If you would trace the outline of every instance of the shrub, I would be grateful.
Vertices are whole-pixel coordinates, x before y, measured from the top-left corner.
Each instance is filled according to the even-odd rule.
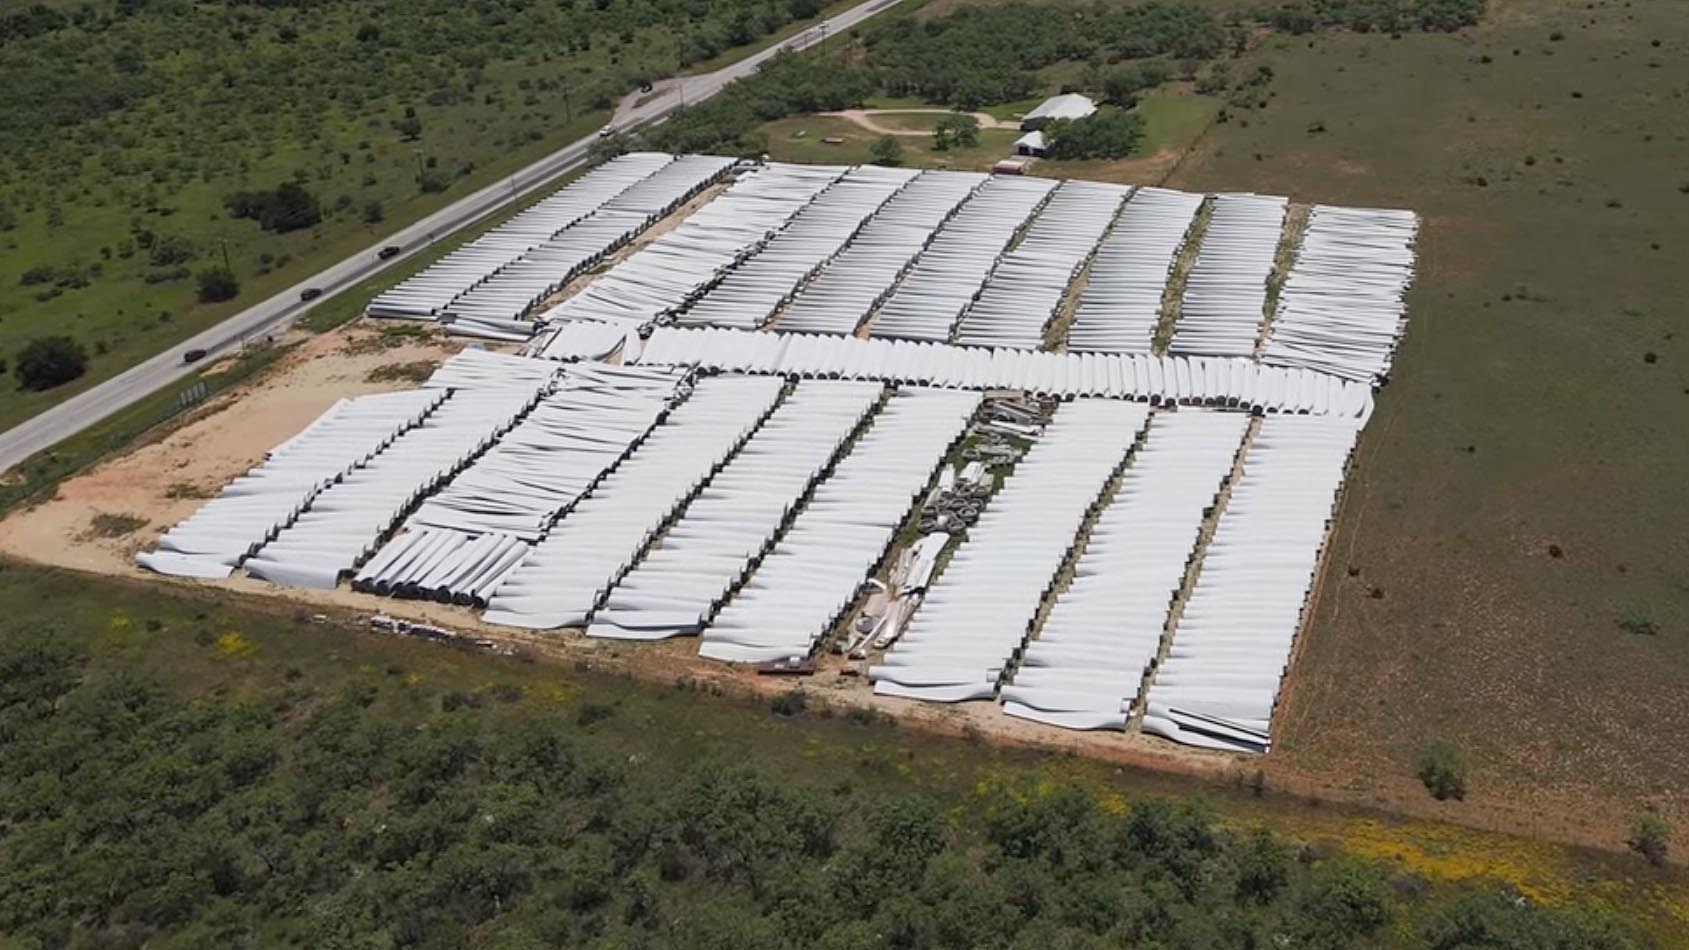
[[[1658,627],[1649,614],[1640,608],[1628,607],[1621,614],[1616,622],[1620,629],[1629,634],[1639,636],[1653,636],[1658,634]]]
[[[239,284],[232,272],[223,267],[213,267],[200,272],[198,276],[198,300],[203,303],[215,303],[232,299],[239,294]]]
[[[91,519],[91,531],[95,536],[103,538],[113,538],[122,537],[132,533],[147,525],[149,521],[145,518],[128,514],[100,512]]]
[[[587,727],[615,716],[616,712],[615,707],[606,703],[589,702],[582,705],[578,711],[576,717],[577,724],[582,727]]]
[[[946,151],[953,147],[971,147],[979,143],[978,122],[974,116],[964,113],[952,113],[939,121],[935,127],[933,149],[940,151]]]
[[[892,167],[902,164],[902,151],[901,146],[896,137],[891,135],[883,135],[876,139],[870,147],[870,155],[873,163],[877,165]]]
[[[88,357],[86,350],[81,344],[66,336],[51,336],[32,339],[17,356],[16,371],[22,388],[38,391],[46,390],[78,378],[86,372]]]
[[[1652,864],[1657,866],[1665,864],[1668,852],[1671,830],[1668,824],[1656,815],[1644,814],[1635,824],[1632,836],[1626,843],[1631,849],[1645,858]]]
[[[1420,755],[1417,776],[1435,798],[1441,801],[1450,799],[1463,800],[1467,789],[1467,765],[1463,752],[1452,742],[1445,739],[1436,739],[1429,743]]]

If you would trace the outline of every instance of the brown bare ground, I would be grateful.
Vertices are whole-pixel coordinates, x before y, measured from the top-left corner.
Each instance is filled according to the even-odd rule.
[[[220,395],[184,419],[168,434],[63,483],[53,500],[9,517],[0,533],[0,552],[32,560],[101,573],[133,573],[132,555],[174,522],[191,513],[207,498],[233,477],[257,464],[269,449],[305,426],[340,398],[410,387],[367,382],[368,373],[383,365],[435,359],[458,346],[443,342],[415,343],[390,348],[369,346],[379,331],[362,323],[305,342],[262,379]],[[99,538],[89,533],[93,518],[101,512],[122,512],[148,519],[147,527],[120,538]]]

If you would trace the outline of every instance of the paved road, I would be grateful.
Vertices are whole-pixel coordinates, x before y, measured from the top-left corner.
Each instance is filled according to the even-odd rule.
[[[239,348],[244,340],[263,338],[284,329],[314,306],[408,258],[428,245],[542,187],[583,163],[596,136],[587,136],[501,180],[467,196],[207,330],[39,414],[0,435],[0,472],[96,423],[128,405],[197,371],[205,364],[184,365],[181,354],[192,349],[205,349],[207,362]],[[780,43],[715,72],[660,82],[651,93],[629,95],[617,109],[611,125],[626,130],[657,123],[681,105],[710,97],[731,81],[749,74],[784,49],[802,49],[855,25],[900,0],[869,0]],[[299,293],[310,286],[322,290],[322,296],[308,305],[300,302]],[[377,259],[377,251],[388,245],[401,247],[401,253],[387,260]]]

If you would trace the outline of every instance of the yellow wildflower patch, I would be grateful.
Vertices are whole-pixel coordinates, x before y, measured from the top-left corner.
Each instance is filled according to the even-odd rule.
[[[216,647],[218,655],[223,658],[235,658],[249,655],[257,651],[258,647],[255,642],[236,631],[230,631],[219,637],[216,642]]]
[[[1492,880],[1504,882],[1539,904],[1562,905],[1572,898],[1570,882],[1573,871],[1559,848],[1541,843],[1487,834],[1450,825],[1392,824],[1373,819],[1361,819],[1346,823],[1337,834],[1345,850],[1363,858],[1397,862],[1405,869],[1432,879],[1451,881]]]

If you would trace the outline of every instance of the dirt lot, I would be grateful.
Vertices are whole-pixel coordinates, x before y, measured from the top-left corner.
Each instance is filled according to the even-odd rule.
[[[461,347],[462,343],[417,340],[385,333],[378,327],[359,322],[344,330],[307,340],[258,381],[221,394],[179,421],[168,434],[65,482],[50,502],[8,517],[0,531],[0,553],[62,566],[105,573],[134,573],[131,556],[169,526],[192,512],[234,476],[258,464],[268,450],[312,421],[340,398],[412,387],[410,382],[371,382],[369,376],[379,368],[436,361]],[[95,519],[101,514],[139,520],[143,524],[124,534],[96,528]]]

